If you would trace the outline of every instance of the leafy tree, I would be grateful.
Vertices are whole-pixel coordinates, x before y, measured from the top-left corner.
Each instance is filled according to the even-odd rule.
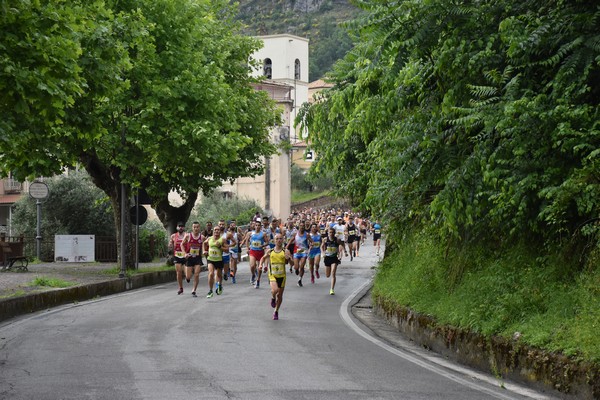
[[[525,238],[531,242],[552,245],[567,238],[585,255],[598,244],[597,214],[600,208],[599,149],[600,34],[597,28],[600,9],[578,0],[556,2],[503,0],[451,3],[441,0],[427,1],[408,0],[393,3],[361,2],[367,16],[350,24],[358,42],[329,75],[335,87],[322,93],[323,100],[302,111],[300,118],[310,132],[309,140],[319,155],[314,167],[317,171],[334,170],[337,192],[349,193],[354,201],[385,218],[400,232],[416,224],[434,224],[439,234],[453,243],[485,240],[502,246]]]
[[[46,123],[46,129],[39,130],[26,123],[10,126],[10,139],[0,142],[2,153],[1,173],[6,174],[10,171],[20,178],[57,173],[62,167],[81,163],[91,176],[94,183],[108,195],[114,210],[119,242],[121,234],[131,239],[130,224],[125,224],[127,232],[120,232],[121,184],[146,189],[161,220],[172,231],[177,220],[186,220],[195,202],[198,190],[209,191],[225,180],[254,175],[261,171],[263,157],[273,153],[274,148],[268,141],[268,128],[279,122],[279,112],[265,94],[252,89],[247,59],[258,46],[257,40],[240,36],[232,17],[233,11],[225,1],[165,0],[117,0],[103,3],[74,2],[57,4],[58,17],[50,12],[55,8],[43,2],[19,2],[14,13],[22,18],[20,27],[7,21],[2,27],[2,35],[17,34],[23,27],[37,34],[26,37],[26,44],[36,35],[53,37],[58,34],[51,21],[64,15],[65,25],[73,31],[69,37],[77,49],[62,61],[77,73],[66,77],[65,101],[58,104],[60,117]],[[14,111],[16,103],[37,103],[37,96],[24,97],[30,86],[37,87],[40,81],[22,83],[25,88],[3,103],[3,110],[14,120],[25,121],[35,111],[45,116],[55,106],[50,92],[50,105],[36,110]],[[39,46],[40,60],[29,58],[16,43],[13,48],[0,50],[11,55],[8,60],[40,75],[49,68],[44,47]],[[172,190],[178,191],[185,199],[184,207],[174,208],[168,202],[167,195]],[[7,87],[19,73],[16,67],[3,80],[0,86]],[[127,265],[132,265],[132,246],[129,240]]]

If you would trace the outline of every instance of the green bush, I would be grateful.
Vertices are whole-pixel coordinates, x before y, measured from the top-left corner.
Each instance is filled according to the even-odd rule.
[[[210,196],[204,198],[200,204],[194,208],[188,220],[187,227],[191,229],[191,224],[194,220],[200,222],[201,226],[205,225],[206,221],[212,221],[214,225],[221,219],[228,221],[236,218],[238,226],[247,224],[257,212],[263,213],[264,212],[254,200],[234,198],[225,198],[219,193],[215,193]]]
[[[140,227],[139,238],[139,262],[152,262],[154,259],[166,257],[167,253],[168,235],[160,221],[153,220],[149,220]],[[154,251],[152,251],[150,243],[153,236],[154,247]]]

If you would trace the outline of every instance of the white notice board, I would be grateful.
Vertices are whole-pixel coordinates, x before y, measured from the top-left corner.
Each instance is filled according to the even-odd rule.
[[[55,235],[55,262],[95,262],[95,235]]]

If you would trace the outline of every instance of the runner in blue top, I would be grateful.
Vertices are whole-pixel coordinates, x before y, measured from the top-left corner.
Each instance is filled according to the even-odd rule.
[[[322,237],[320,233],[317,229],[317,225],[318,224],[314,223],[311,225],[310,238],[312,241],[308,257],[309,261],[309,267],[311,275],[311,283],[315,283],[315,274],[317,279],[321,278],[319,272],[319,267],[321,256],[321,243]]]
[[[378,219],[376,219],[376,221],[372,228],[373,233],[374,245],[377,249],[377,256],[379,256],[380,250],[381,235],[382,229]]]
[[[252,273],[251,283],[258,289],[260,285],[260,281],[261,271],[258,267],[258,263],[264,255],[264,250],[268,243],[265,233],[261,230],[261,220],[257,219],[254,223],[254,230],[248,232],[243,242],[248,245],[249,251],[249,260],[251,275]]]
[[[288,244],[288,248],[293,247],[294,268],[296,275],[299,275],[298,286],[302,287],[302,280],[304,273],[304,269],[309,249],[312,243],[312,240],[307,233],[305,229],[305,221],[301,221],[298,227],[298,231],[291,242]]]

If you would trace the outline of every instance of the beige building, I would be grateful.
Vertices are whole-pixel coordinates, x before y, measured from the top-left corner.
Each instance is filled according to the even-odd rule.
[[[247,198],[255,200],[268,214],[280,218],[287,217],[291,211],[290,153],[285,150],[280,150],[280,153],[265,161],[265,174],[255,177],[238,178],[233,184],[226,183],[218,190],[227,193],[234,194],[240,198]],[[271,129],[271,141],[276,145],[289,140],[289,127],[293,103],[291,96],[291,86],[273,81],[266,81],[255,85],[255,89],[268,92],[281,108],[284,125]]]

